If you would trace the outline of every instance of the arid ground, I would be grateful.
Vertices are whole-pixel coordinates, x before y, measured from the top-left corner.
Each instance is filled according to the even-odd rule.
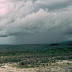
[[[62,60],[64,61],[60,61],[53,63],[51,63],[47,66],[42,67],[30,68],[18,68],[14,66],[16,64],[10,63],[2,64],[0,67],[0,72],[72,72],[72,60]]]

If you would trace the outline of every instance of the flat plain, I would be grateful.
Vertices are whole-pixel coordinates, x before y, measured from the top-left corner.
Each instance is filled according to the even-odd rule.
[[[0,45],[0,72],[72,72],[72,42],[63,42],[65,43],[61,43],[45,44],[30,44],[14,45]]]

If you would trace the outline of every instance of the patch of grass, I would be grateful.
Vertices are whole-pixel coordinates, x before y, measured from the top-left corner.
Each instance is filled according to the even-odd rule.
[[[12,57],[6,56],[8,57],[4,57],[0,58],[0,63],[4,63],[13,62],[17,62],[21,61],[21,59],[15,56],[10,56]]]
[[[48,66],[48,63],[56,62],[56,60],[47,58],[34,58],[36,59],[31,59],[20,61],[18,64],[19,67],[29,67],[27,68],[31,67],[34,68],[32,67],[37,67],[44,66],[42,67]]]

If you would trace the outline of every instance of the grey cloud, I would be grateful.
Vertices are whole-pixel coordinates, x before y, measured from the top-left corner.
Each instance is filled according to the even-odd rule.
[[[52,10],[64,8],[70,5],[72,5],[72,1],[70,0],[62,0],[64,1],[60,0],[62,1],[56,0],[58,1],[55,0],[56,2],[49,4],[48,3],[50,1],[46,0],[45,2],[47,3],[42,3],[40,2],[38,3],[37,1],[37,6],[40,8],[49,8],[47,9]]]
[[[71,28],[67,30],[64,34],[68,35],[72,35],[72,28]]]
[[[32,42],[31,43],[35,42],[35,43],[37,42],[41,43],[41,41],[45,43],[46,42],[52,42],[56,40],[58,41],[61,37],[61,40],[66,40],[65,35],[70,34],[72,34],[71,30],[72,28],[72,6],[68,6],[70,5],[70,1],[66,0],[62,1],[59,1],[55,0],[55,2],[52,0],[53,1],[44,0],[46,1],[42,0],[44,2],[41,2],[41,0],[34,0],[35,1],[31,0],[8,0],[8,12],[4,15],[0,17],[0,37],[4,37],[15,36],[16,40],[16,42],[21,43],[28,43]],[[39,4],[38,1],[40,1]],[[53,10],[48,10],[51,9]],[[20,38],[22,39],[19,39]]]
[[[6,31],[0,31],[0,37],[7,37],[8,35]]]
[[[16,35],[20,34],[18,35],[23,34],[31,34],[39,32],[42,32],[46,30],[52,29],[54,27],[58,27],[62,28],[64,32],[68,30],[66,29],[71,29],[72,27],[71,28],[72,22],[72,20],[68,18],[72,17],[72,15],[69,14],[71,14],[70,11],[70,10],[59,12],[57,13],[59,14],[55,13],[51,13],[47,11],[43,10],[45,9],[40,9],[38,12],[30,14],[22,18],[19,18],[14,21],[10,21],[11,23],[10,25],[9,23],[5,29],[8,33],[10,35]]]

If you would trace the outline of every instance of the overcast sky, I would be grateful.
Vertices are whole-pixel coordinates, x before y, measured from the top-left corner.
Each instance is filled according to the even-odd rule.
[[[72,1],[70,0],[0,0],[0,44],[19,44],[40,43],[49,43],[54,42],[67,41],[72,40]]]

